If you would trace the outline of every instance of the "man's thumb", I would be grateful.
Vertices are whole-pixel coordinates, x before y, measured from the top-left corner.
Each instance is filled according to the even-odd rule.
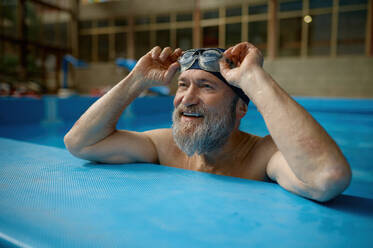
[[[225,58],[224,58],[220,60],[219,63],[220,68],[220,72],[225,78],[225,76],[229,71],[231,69],[229,64]]]
[[[177,61],[173,63],[169,66],[169,67],[165,75],[165,79],[166,83],[169,83],[171,81],[177,70],[180,66],[178,62]]]

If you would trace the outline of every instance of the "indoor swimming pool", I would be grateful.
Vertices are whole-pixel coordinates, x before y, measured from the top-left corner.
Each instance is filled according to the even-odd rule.
[[[338,198],[330,203],[321,204],[293,195],[274,184],[234,178],[147,164],[125,165],[98,165],[72,157],[64,147],[63,137],[83,112],[97,99],[90,97],[74,97],[62,99],[52,96],[47,96],[40,99],[27,99],[1,98],[0,104],[0,245],[29,246],[90,247],[94,246],[167,247],[224,247],[253,246],[270,247],[274,244],[301,247],[364,247],[373,241],[370,234],[373,223],[373,100],[359,99],[296,98],[327,131],[341,148],[352,168],[353,178],[350,187]],[[139,131],[171,127],[172,97],[145,97],[136,99],[125,111],[119,121],[117,128]],[[262,136],[268,134],[264,121],[254,106],[250,102],[249,110],[241,123],[241,130]],[[321,243],[315,245],[314,239]],[[272,240],[268,241],[269,232]]]

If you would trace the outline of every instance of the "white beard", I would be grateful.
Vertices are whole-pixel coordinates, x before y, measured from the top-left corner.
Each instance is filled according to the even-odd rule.
[[[212,112],[207,110],[207,109],[204,105],[188,107],[182,107],[181,105],[173,110],[173,124],[172,126],[173,138],[178,147],[190,157],[195,153],[199,154],[205,154],[221,148],[227,141],[235,125],[235,112],[237,100],[233,100],[231,104],[227,106],[222,110]],[[181,110],[189,110],[193,112],[202,114],[203,116],[202,123],[184,122],[181,121]]]

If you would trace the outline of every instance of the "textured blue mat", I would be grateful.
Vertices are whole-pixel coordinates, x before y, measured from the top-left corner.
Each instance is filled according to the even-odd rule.
[[[61,247],[274,247],[371,247],[373,240],[372,234],[373,220],[373,199],[344,194],[332,202],[325,204],[320,204],[289,193],[276,184],[253,181],[184,170],[151,164],[109,165],[94,164],[72,157],[66,150],[0,138],[0,246]]]

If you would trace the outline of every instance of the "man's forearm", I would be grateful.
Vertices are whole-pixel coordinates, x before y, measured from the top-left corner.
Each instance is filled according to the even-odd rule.
[[[139,80],[131,73],[103,96],[94,103],[80,118],[66,135],[65,138],[65,143],[69,149],[74,149],[78,150],[84,147],[94,144],[108,136],[115,131],[115,127],[123,111],[146,87],[146,83]]]
[[[297,103],[261,68],[257,67],[249,74],[251,78],[246,78],[240,85],[256,106],[263,117],[270,133],[274,141],[288,163],[295,175],[302,181],[307,184],[313,185],[316,179],[328,172],[335,171],[341,169],[348,169],[348,165],[342,153],[336,144],[326,132],[306,110]]]

